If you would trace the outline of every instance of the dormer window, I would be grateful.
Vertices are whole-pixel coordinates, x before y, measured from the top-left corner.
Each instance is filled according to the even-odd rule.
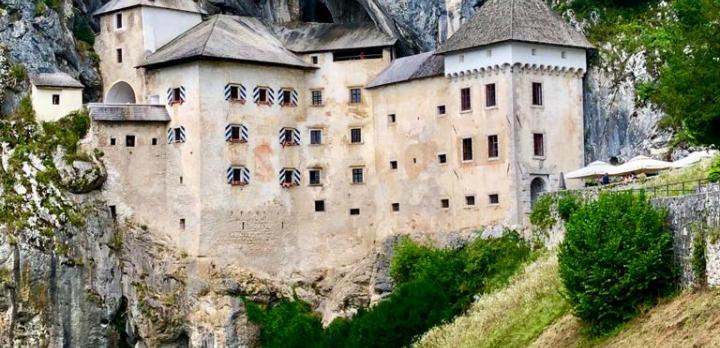
[[[123,17],[122,13],[117,13],[115,16],[115,26],[118,30],[123,28]]]

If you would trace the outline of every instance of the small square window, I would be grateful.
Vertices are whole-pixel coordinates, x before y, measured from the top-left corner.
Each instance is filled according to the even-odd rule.
[[[116,55],[117,63],[123,63],[123,50],[121,48],[117,48],[119,49],[116,49]]]
[[[441,206],[444,210],[445,209],[449,208],[450,204],[450,203],[449,199],[441,199]]]
[[[353,168],[352,171],[352,183],[355,184],[362,184],[364,181],[364,169],[362,168]]]
[[[398,168],[398,161],[394,160],[392,161],[390,161],[390,166],[392,170],[397,170]]]
[[[445,115],[446,113],[446,106],[444,105],[439,105],[441,106],[437,106],[437,114],[440,115]]]
[[[491,205],[495,205],[499,204],[499,195],[497,194],[490,194],[489,197],[489,202]]]
[[[322,143],[322,130],[320,129],[311,129],[310,132],[310,144],[313,145],[321,145]]]
[[[321,185],[321,170],[319,169],[313,169],[309,170],[309,185],[313,186],[317,186]]]
[[[361,89],[359,88],[351,88],[350,91],[350,103],[353,104],[360,104],[362,101],[362,96]]]
[[[325,201],[323,200],[315,200],[314,204],[315,210],[315,212],[324,212],[325,210]]]
[[[313,90],[311,91],[312,99],[312,105],[315,106],[320,106],[323,104],[323,100],[322,91],[320,90]]]
[[[390,124],[392,124],[396,123],[396,114],[389,114],[388,117],[388,123]]]
[[[116,144],[116,138],[110,138],[110,144],[111,146],[115,146]]]
[[[156,138],[152,138],[151,143],[154,147],[155,146],[158,144],[158,139]]]
[[[353,128],[350,130],[351,134],[351,143],[354,144],[358,144],[362,143],[362,129],[360,128]]]
[[[473,195],[468,195],[470,196],[465,196],[465,201],[467,206],[475,206],[475,196]]]
[[[398,203],[392,203],[392,211],[395,212],[399,212],[400,208],[400,204]]]
[[[350,210],[350,215],[355,216],[360,215],[360,209],[358,208],[353,208],[351,209]]]
[[[438,160],[440,164],[444,164],[447,163],[447,155],[445,154],[439,154],[438,156]]]
[[[319,62],[319,57],[317,56],[312,56],[311,58],[312,64],[317,65]]]
[[[59,105],[60,103],[60,95],[58,94],[53,94],[52,97],[52,104],[55,105]]]
[[[126,146],[129,147],[135,147],[135,140],[136,140],[134,135],[127,135],[126,138]]]

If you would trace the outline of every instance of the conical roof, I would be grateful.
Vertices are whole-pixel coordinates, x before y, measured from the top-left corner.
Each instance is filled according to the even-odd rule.
[[[445,53],[469,49],[509,41],[516,41],[582,48],[589,48],[593,47],[582,33],[575,30],[541,0],[487,0],[471,19],[461,26],[439,49],[437,53]]]

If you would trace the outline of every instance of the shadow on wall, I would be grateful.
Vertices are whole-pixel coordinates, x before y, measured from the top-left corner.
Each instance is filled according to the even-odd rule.
[[[121,81],[113,85],[110,90],[109,90],[104,102],[110,104],[132,104],[136,103],[136,98],[135,93],[132,87],[128,83]]]

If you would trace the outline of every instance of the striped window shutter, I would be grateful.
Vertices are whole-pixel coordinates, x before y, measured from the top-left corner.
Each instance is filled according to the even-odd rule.
[[[167,91],[167,100],[169,105],[173,103],[173,88],[169,88]]]
[[[254,103],[258,103],[259,101],[259,89],[261,89],[257,86],[255,86],[253,90],[253,101]]]
[[[182,126],[174,128],[169,128],[167,134],[168,144],[179,143],[185,143],[186,141],[186,132],[185,127]]]
[[[179,128],[180,137],[179,142],[184,143],[185,143],[187,139],[186,136],[186,132],[185,127],[181,126]]]
[[[227,142],[233,141],[232,136],[234,126],[239,128],[240,137],[239,141],[247,142],[249,138],[249,133],[247,127],[243,125],[239,124],[230,124],[225,127],[225,131],[224,135]]]
[[[237,87],[238,89],[238,97],[240,101],[244,102],[246,99],[246,88],[241,84],[234,84],[230,83],[225,86],[224,91],[224,97],[226,101],[230,100],[231,98],[231,88],[233,87]]]
[[[232,184],[235,170],[240,170],[240,182],[246,185],[250,183],[250,172],[248,168],[244,167],[230,166],[227,171],[227,176],[226,176],[228,184]]]
[[[293,129],[293,134],[292,132],[293,140],[297,145],[300,145],[301,138],[300,131],[297,129]]]
[[[170,144],[174,143],[174,128],[169,128],[167,132],[167,138],[168,144]]]
[[[295,89],[290,89],[280,88],[275,99],[278,100],[278,104],[283,102],[283,96],[285,92],[289,90],[291,94],[291,98],[290,103],[291,106],[297,106],[299,98],[298,93]]]
[[[290,168],[284,168],[280,170],[278,179],[280,183],[283,187],[285,183],[285,179],[288,172],[291,172],[292,178],[292,185],[297,186],[299,186],[301,182],[301,174],[299,170]]]
[[[280,130],[278,135],[280,144],[284,145],[285,139],[285,132],[288,130],[292,130],[292,140],[294,143],[294,145],[300,145],[301,139],[301,135],[299,130],[295,128],[291,128],[287,127]]]
[[[167,96],[168,104],[172,104],[177,102],[184,103],[186,100],[186,90],[184,86],[179,86],[180,92],[180,100],[175,100],[174,97],[174,88],[169,88],[167,92]]]

